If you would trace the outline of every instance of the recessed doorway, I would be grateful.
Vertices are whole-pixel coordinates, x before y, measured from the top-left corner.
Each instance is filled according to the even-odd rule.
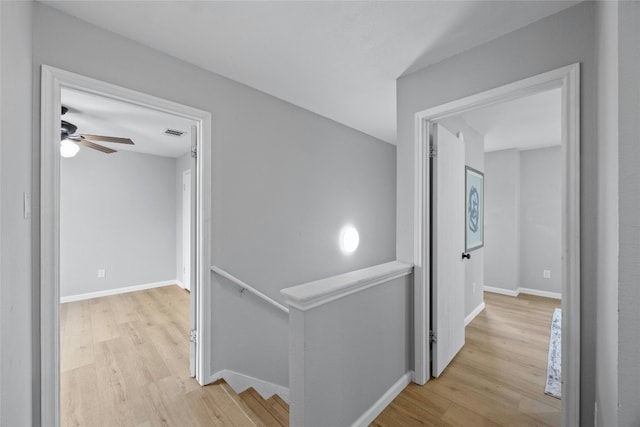
[[[191,267],[190,294],[178,288],[187,298],[186,312],[188,329],[184,331],[184,372],[197,378],[195,384],[205,385],[211,376],[207,364],[201,362],[210,358],[209,327],[202,306],[208,298],[208,262],[210,250],[210,233],[207,223],[202,219],[209,217],[211,203],[210,178],[211,114],[206,112],[48,66],[42,66],[41,203],[42,232],[41,251],[42,264],[41,287],[41,418],[51,425],[60,425],[60,386],[61,382],[60,323],[62,286],[61,279],[62,265],[68,261],[73,266],[72,257],[61,258],[61,209],[62,205],[61,170],[61,128],[63,97],[65,93],[89,97],[102,97],[109,102],[118,102],[130,109],[138,109],[181,120],[190,138],[185,152],[179,154],[187,159],[192,172],[191,203],[197,207],[191,210]],[[169,261],[169,281],[179,283],[177,260],[182,264],[182,252],[178,255],[176,231],[184,229],[183,224],[177,224],[176,219],[184,206],[176,201],[182,194],[182,170],[178,173],[174,164],[177,156],[128,152],[126,145],[144,145],[141,138],[129,138],[135,131],[135,125],[109,132],[90,129],[82,116],[82,108],[77,108],[71,141],[79,147],[72,149],[98,161],[94,166],[77,163],[73,165],[86,170],[69,183],[94,175],[98,180],[119,169],[101,166],[100,156],[123,155],[113,158],[121,161],[144,158],[155,164],[148,167],[134,167],[132,176],[118,186],[108,187],[109,182],[116,183],[117,174],[106,180],[106,191],[121,192],[122,204],[132,210],[146,198],[150,203],[149,209],[170,209],[172,219],[173,240],[156,242],[152,232],[148,238],[151,245],[165,244],[174,247]],[[121,280],[114,289],[101,289],[111,278],[115,281],[129,270],[135,270],[135,261],[142,261],[143,251],[121,262],[108,261],[109,256],[118,254],[118,249],[98,254],[100,266],[86,262],[80,263],[91,271],[91,281],[87,273],[80,292],[76,292],[70,300],[86,301],[87,297],[106,297],[128,295],[120,291],[112,296],[114,290],[135,291],[140,298],[158,298],[162,293],[164,280],[155,281],[128,279]],[[149,190],[149,194],[124,195],[133,188],[144,185],[134,176],[145,168],[149,172],[167,168],[166,182]],[[137,140],[141,144],[127,144],[120,141],[99,140],[100,133]],[[131,233],[152,223],[160,216],[147,212],[143,219]],[[127,327],[112,328],[108,326],[101,329],[100,339],[115,331],[126,335]],[[105,309],[100,314],[117,311],[126,306],[120,305],[115,309],[103,299]],[[171,207],[152,204],[168,197],[174,200]],[[113,111],[110,118],[116,123],[126,123],[125,119]],[[125,217],[117,228],[125,229],[128,225]],[[98,205],[108,197],[103,193],[104,198],[97,197],[94,204]],[[129,244],[138,245],[143,238],[138,238]],[[175,149],[178,144],[164,146],[168,150]],[[124,267],[122,263],[133,262],[134,266]],[[81,220],[71,221],[72,229]],[[94,230],[105,223],[97,221]],[[156,288],[161,292],[150,296]],[[175,127],[170,125],[159,133]],[[137,316],[140,310],[132,309]],[[65,115],[73,111],[67,108]],[[106,267],[106,261],[114,268]]]

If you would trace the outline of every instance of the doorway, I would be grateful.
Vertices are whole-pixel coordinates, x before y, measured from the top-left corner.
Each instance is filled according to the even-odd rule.
[[[563,351],[562,370],[563,379],[562,392],[563,400],[562,417],[564,426],[576,424],[579,419],[580,328],[579,269],[580,265],[579,210],[579,63],[432,108],[416,114],[416,135],[414,151],[416,157],[415,192],[415,251],[416,255],[415,264],[415,362],[414,383],[425,384],[432,375],[431,366],[430,343],[435,354],[440,346],[451,346],[450,333],[438,330],[443,326],[447,328],[457,324],[456,335],[464,334],[464,319],[445,319],[431,324],[428,320],[439,315],[431,312],[431,298],[429,280],[432,274],[432,256],[430,224],[433,219],[430,214],[432,207],[424,189],[430,189],[432,173],[428,160],[429,144],[436,136],[437,122],[460,113],[556,88],[560,88],[562,95],[562,121],[561,164],[563,169],[561,191],[562,196],[561,245],[562,261],[560,276],[562,280],[562,347]],[[437,300],[434,309],[443,312]]]
[[[191,200],[196,207],[191,211],[195,232],[190,244],[193,249],[191,280],[190,312],[192,318],[190,336],[191,340],[189,360],[192,372],[201,385],[206,384],[211,376],[204,360],[209,360],[210,350],[210,326],[207,322],[208,316],[203,309],[210,297],[208,293],[208,262],[210,250],[210,232],[208,222],[203,220],[210,216],[211,198],[210,183],[211,117],[209,113],[131,90],[48,66],[42,66],[41,164],[41,305],[40,309],[41,329],[41,414],[43,423],[57,426],[60,422],[60,205],[60,145],[61,93],[63,89],[77,91],[184,118],[195,123],[194,140],[196,144],[191,151],[200,154],[195,158],[194,179],[195,197]],[[97,276],[106,275],[100,268]]]

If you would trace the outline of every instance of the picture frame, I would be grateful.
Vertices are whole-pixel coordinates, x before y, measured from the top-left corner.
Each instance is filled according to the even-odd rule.
[[[465,252],[469,252],[484,247],[484,173],[466,165],[465,170]]]

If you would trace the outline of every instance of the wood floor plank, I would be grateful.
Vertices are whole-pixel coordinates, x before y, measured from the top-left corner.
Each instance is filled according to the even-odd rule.
[[[461,405],[453,404],[447,411],[443,417],[443,421],[447,422],[453,426],[462,427],[467,427],[471,426],[478,427],[489,427],[500,426],[500,425],[476,413]]]
[[[93,363],[94,359],[92,332],[92,323],[90,305],[85,301],[80,301],[64,309],[64,327],[61,326],[61,331],[64,330],[64,335],[61,335],[61,372],[65,372],[72,369]]]
[[[62,304],[61,309],[61,418],[62,426],[110,427],[115,426],[216,426],[261,427],[265,425],[241,400],[224,382],[214,386],[201,387],[189,374],[189,294],[176,285],[137,292]],[[269,405],[280,405],[274,401]]]
[[[561,426],[562,401],[544,394],[551,320],[554,308],[561,306],[559,300],[523,295],[516,298],[495,294],[485,293],[485,310],[466,327],[465,345],[440,378],[430,380],[422,387],[411,383],[371,424],[375,426],[412,425],[501,426]]]
[[[115,317],[109,298],[105,297],[106,298],[97,298],[86,301],[90,304],[90,309],[92,325],[93,339],[94,343],[105,341],[119,337],[117,324]]]
[[[99,426],[103,424],[100,419],[100,415],[103,411],[103,404],[100,398],[94,392],[98,386],[97,376],[94,365],[86,365],[61,373],[61,389],[63,393],[61,397],[61,401],[63,405],[61,412],[61,424],[65,426]]]

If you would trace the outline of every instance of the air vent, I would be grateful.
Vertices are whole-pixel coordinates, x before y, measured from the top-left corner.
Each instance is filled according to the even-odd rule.
[[[178,130],[172,129],[166,129],[164,132],[165,135],[174,136],[179,137],[185,134],[186,132]]]

